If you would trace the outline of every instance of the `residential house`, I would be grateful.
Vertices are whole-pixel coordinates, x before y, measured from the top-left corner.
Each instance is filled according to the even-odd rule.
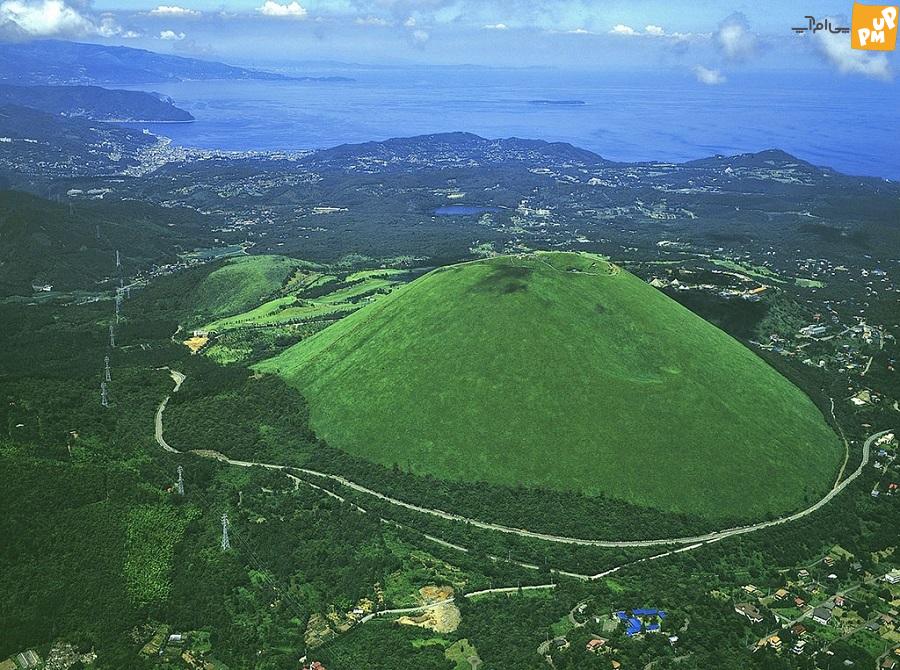
[[[596,653],[603,651],[608,641],[605,638],[595,637],[587,642],[586,647],[587,652]]]
[[[757,607],[749,603],[737,603],[734,608],[735,612],[747,618],[752,623],[758,623],[763,621],[763,617],[762,614]]]
[[[832,618],[832,613],[829,609],[820,606],[815,608],[812,615],[813,620],[817,623],[824,625],[828,625]]]

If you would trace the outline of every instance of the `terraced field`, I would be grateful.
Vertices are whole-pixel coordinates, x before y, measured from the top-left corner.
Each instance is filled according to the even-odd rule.
[[[398,269],[380,268],[349,271],[329,268],[292,258],[277,256],[249,256],[232,260],[208,275],[194,290],[195,311],[188,324],[189,328],[213,334],[213,338],[203,350],[205,354],[224,364],[247,360],[260,350],[267,350],[286,339],[290,343],[312,334],[384,295],[406,280],[406,272]]]

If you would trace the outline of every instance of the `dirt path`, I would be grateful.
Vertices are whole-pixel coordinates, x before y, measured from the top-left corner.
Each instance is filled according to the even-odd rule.
[[[863,446],[862,458],[858,467],[846,478],[836,483],[828,493],[811,506],[790,515],[759,523],[725,529],[694,536],[641,540],[604,540],[579,538],[538,532],[482,521],[437,509],[429,508],[405,502],[358,484],[341,476],[309,469],[283,465],[233,459],[217,452],[193,452],[233,465],[243,467],[260,467],[276,470],[291,471],[317,478],[335,482],[354,491],[365,494],[398,507],[447,520],[463,523],[482,529],[564,544],[588,546],[629,548],[681,545],[687,546],[671,550],[644,560],[651,560],[672,554],[693,549],[699,545],[753,532],[795,521],[810,515],[827,504],[859,476],[868,463],[872,443],[881,436],[891,431],[885,430],[868,437]],[[163,448],[173,453],[180,453],[164,440],[162,419],[169,395],[159,405],[156,416],[156,441]],[[180,372],[169,370],[175,384],[173,393],[179,389],[185,378]],[[589,577],[595,579],[610,574],[619,568],[615,568]],[[572,576],[576,574],[560,572]],[[332,491],[333,496],[341,497]],[[324,487],[316,487],[326,491]]]
[[[843,477],[847,465],[849,461],[850,451],[849,443],[835,415],[835,403],[833,398],[830,398],[830,411],[834,424],[837,429],[844,444],[845,452],[843,461],[836,478],[834,486],[837,486]]]

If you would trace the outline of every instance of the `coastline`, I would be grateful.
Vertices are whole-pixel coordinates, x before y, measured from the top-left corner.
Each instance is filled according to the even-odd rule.
[[[94,120],[101,123],[124,123],[135,124],[139,123],[154,124],[188,124],[193,123],[197,120],[193,118],[188,120],[159,120],[137,119],[110,119]]]

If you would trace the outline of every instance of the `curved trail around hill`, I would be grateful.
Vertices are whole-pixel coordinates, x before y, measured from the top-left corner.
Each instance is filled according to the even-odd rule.
[[[233,459],[215,451],[196,451],[192,453],[240,467],[259,467],[303,474],[312,477],[332,481],[351,490],[368,495],[395,506],[447,520],[468,524],[481,529],[564,544],[613,548],[634,548],[681,545],[699,545],[753,532],[799,520],[815,512],[827,504],[859,476],[869,461],[871,446],[877,438],[891,431],[886,430],[869,436],[864,442],[861,461],[856,469],[844,479],[837,483],[819,500],[803,510],[775,519],[748,525],[734,527],[694,536],[641,540],[605,540],[580,538],[544,533],[482,521],[437,509],[411,504],[366,487],[341,476],[299,467]],[[170,396],[166,396],[157,409],[155,420],[155,435],[157,443],[164,449],[172,453],[181,453],[165,441],[163,433],[163,414]],[[176,370],[169,370],[175,384],[173,392],[177,392],[186,376]],[[688,546],[661,554],[655,558],[696,547]],[[337,495],[318,486],[331,495]]]

